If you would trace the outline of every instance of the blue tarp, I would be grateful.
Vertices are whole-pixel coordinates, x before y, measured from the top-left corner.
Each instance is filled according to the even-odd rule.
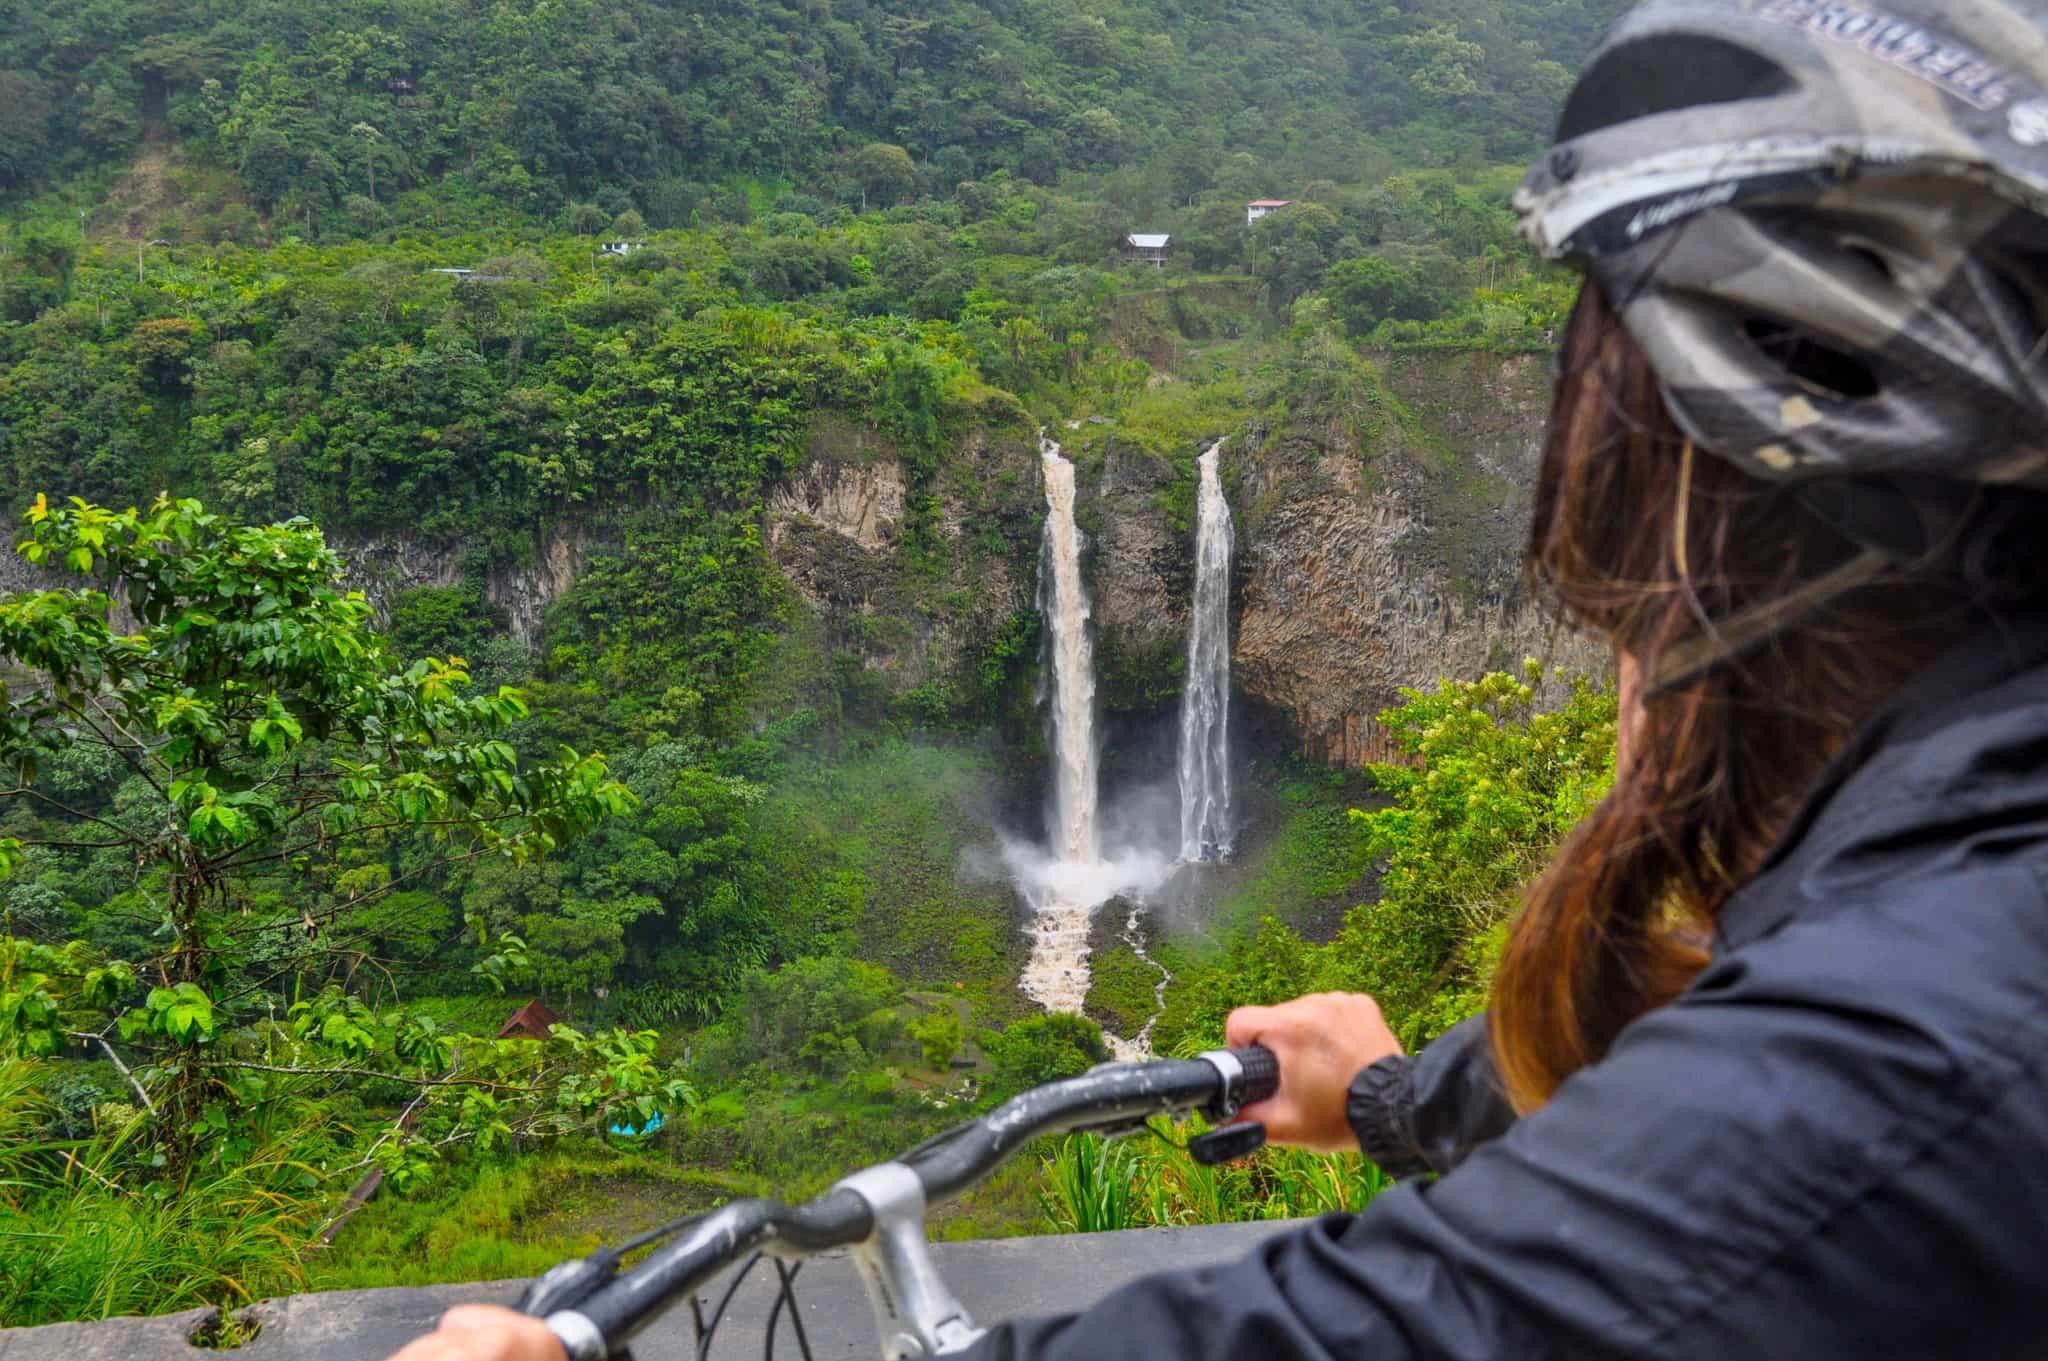
[[[610,1128],[611,1133],[631,1137],[653,1133],[662,1127],[664,1119],[660,1112],[656,1112],[648,1121],[644,1127],[638,1128],[628,1124],[613,1124]]]

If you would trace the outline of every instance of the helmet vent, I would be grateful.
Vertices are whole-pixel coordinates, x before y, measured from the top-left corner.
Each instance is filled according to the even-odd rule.
[[[1861,400],[1877,396],[1880,390],[1876,377],[1862,360],[1816,340],[1811,334],[1773,319],[1753,318],[1743,323],[1746,335],[1762,354],[1808,391],[1839,401]]]
[[[2037,360],[2048,356],[2048,249],[2008,246],[1997,253],[1996,262],[2006,281],[2018,297],[2031,321],[2034,334],[2043,338],[2042,347],[2035,355]]]
[[[1855,243],[1847,243],[1843,248],[1846,253],[1870,269],[1874,275],[1888,284],[1894,282],[1894,275],[1890,262],[1873,247]]]
[[[1582,76],[1569,99],[1558,128],[1557,140],[1566,141],[1609,127],[1653,115],[1700,106],[1774,96],[1792,89],[1795,82],[1781,67],[1748,48],[1723,39],[1691,34],[1655,34],[1611,48]]]

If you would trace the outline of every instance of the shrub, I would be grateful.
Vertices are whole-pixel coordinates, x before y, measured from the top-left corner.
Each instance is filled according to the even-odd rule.
[[[743,979],[734,1012],[742,1028],[748,1057],[756,1061],[795,1063],[820,1074],[837,1074],[887,1054],[904,1034],[903,1025],[893,1007],[902,994],[899,983],[881,966],[842,957],[799,959],[772,973],[754,969]]]
[[[909,1034],[919,1045],[924,1063],[930,1068],[945,1069],[964,1044],[964,1028],[957,1014],[948,1007],[912,1023],[909,1028]]]
[[[1052,1013],[1023,1020],[1001,1032],[991,1032],[983,1038],[983,1047],[993,1063],[992,1090],[1005,1095],[1051,1081],[1077,1076],[1110,1057],[1098,1024],[1078,1015]]]

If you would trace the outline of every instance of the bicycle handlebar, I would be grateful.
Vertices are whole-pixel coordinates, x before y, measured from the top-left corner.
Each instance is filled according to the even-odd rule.
[[[622,1353],[632,1336],[677,1300],[752,1249],[803,1257],[835,1247],[856,1247],[856,1262],[875,1307],[886,1357],[903,1358],[952,1350],[980,1335],[931,1267],[924,1243],[924,1212],[968,1190],[1029,1141],[1045,1133],[1128,1128],[1154,1115],[1203,1110],[1219,1123],[1278,1090],[1278,1060],[1262,1046],[1208,1052],[1196,1059],[1106,1065],[1081,1076],[1033,1088],[893,1161],[852,1174],[824,1195],[800,1207],[765,1199],[736,1201],[704,1217],[630,1271],[617,1273],[617,1255],[604,1252],[559,1265],[535,1282],[520,1303],[521,1312],[544,1317],[573,1361],[600,1361]]]
[[[1081,1076],[1025,1091],[978,1120],[959,1127],[951,1136],[901,1160],[916,1171],[931,1204],[949,1200],[983,1179],[1002,1161],[1039,1135],[1094,1128],[1119,1127],[1155,1115],[1211,1107],[1225,1120],[1240,1106],[1264,1099],[1277,1089],[1277,1066],[1268,1050],[1256,1047],[1192,1060],[1159,1060],[1140,1064],[1112,1065]],[[1255,1070],[1241,1055],[1262,1055],[1264,1063]],[[1257,1088],[1250,1083],[1254,1075],[1268,1079]],[[1224,1071],[1233,1062],[1236,1072]]]
[[[774,1242],[808,1254],[859,1243],[872,1233],[875,1218],[866,1200],[852,1192],[837,1189],[805,1205],[794,1208],[776,1200],[753,1199],[734,1202],[704,1217],[681,1238],[656,1250],[641,1264],[603,1286],[574,1308],[605,1346],[594,1355],[603,1357],[659,1314],[678,1296],[751,1250]],[[552,1328],[561,1311],[548,1309],[545,1314]],[[541,1312],[522,1301],[522,1312]],[[580,1358],[585,1354],[570,1346],[570,1356]]]

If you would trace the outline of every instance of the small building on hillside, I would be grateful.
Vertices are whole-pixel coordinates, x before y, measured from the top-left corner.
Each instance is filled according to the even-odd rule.
[[[536,998],[522,1006],[505,1021],[497,1035],[498,1039],[515,1038],[549,1039],[551,1027],[559,1022],[560,1018]]]
[[[1131,234],[1124,237],[1123,248],[1124,258],[1128,261],[1145,263],[1162,268],[1166,262],[1170,244],[1170,236],[1166,234]]]
[[[619,257],[627,256],[641,248],[641,243],[629,241],[616,241],[603,243],[599,249],[603,255]]]
[[[1282,210],[1291,205],[1291,200],[1256,200],[1247,204],[1247,226],[1252,225],[1269,214]]]
[[[429,273],[449,277],[460,283],[496,284],[514,282],[514,276],[500,273],[483,273],[474,268],[462,267],[439,267],[430,269]]]

